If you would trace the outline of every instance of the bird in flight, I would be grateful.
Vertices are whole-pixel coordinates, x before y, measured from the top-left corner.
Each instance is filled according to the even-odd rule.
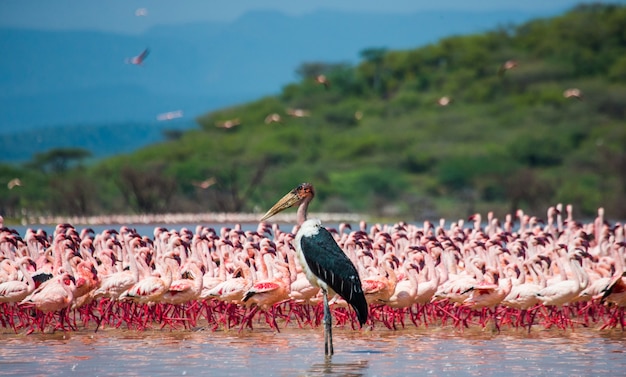
[[[310,116],[310,112],[306,110],[300,109],[292,109],[290,108],[286,110],[286,113],[292,117],[301,118]]]
[[[10,189],[10,190],[17,186],[22,186],[22,183],[20,179],[18,178],[13,178],[15,179],[11,179],[7,184],[8,189]]]
[[[126,61],[127,64],[140,65],[142,65],[143,61],[145,60],[149,53],[150,52],[148,48],[146,48],[138,55],[131,58],[127,58]]]
[[[232,128],[241,124],[239,118],[234,118],[236,119],[227,120],[219,122],[216,123],[216,127],[225,128],[223,129],[228,129]]]
[[[282,120],[280,114],[276,113],[271,113],[265,118],[265,122],[266,124],[275,123],[280,123]]]
[[[328,79],[325,75],[321,74],[315,77],[317,78],[315,79],[318,84],[322,85],[327,89],[329,89],[330,85],[330,83]]]
[[[193,180],[192,185],[201,189],[206,189],[210,187],[216,183],[216,179],[213,177],[212,177],[200,182],[194,181]]]
[[[441,106],[448,106],[450,103],[451,105],[452,100],[451,98],[447,96],[442,96],[444,97],[439,98],[437,102],[438,105]]]
[[[182,110],[175,110],[177,111],[172,111],[160,114],[157,115],[157,120],[162,121],[167,121],[182,117],[184,115],[183,114]]]
[[[583,94],[581,90],[577,88],[568,88],[570,89],[566,89],[563,93],[563,96],[566,98],[575,98],[579,100],[582,100],[583,98]]]
[[[504,75],[506,71],[516,68],[518,65],[517,61],[515,60],[508,60],[502,64],[499,68],[498,71],[498,75],[500,76]]]

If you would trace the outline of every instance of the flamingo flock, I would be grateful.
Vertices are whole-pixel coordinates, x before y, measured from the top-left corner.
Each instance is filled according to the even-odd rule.
[[[251,330],[256,326],[267,326],[276,331],[288,326],[315,327],[320,325],[323,312],[320,290],[309,283],[295,253],[293,242],[298,227],[286,232],[276,224],[261,222],[255,230],[245,231],[238,225],[218,230],[200,225],[193,229],[171,230],[157,226],[151,236],[141,235],[127,225],[97,233],[87,227],[80,231],[70,224],[58,224],[52,234],[28,228],[23,238],[16,231],[6,227],[0,228],[0,327],[16,332],[124,328],[140,330],[153,328],[190,329],[198,328]],[[571,205],[549,207],[545,218],[530,216],[520,210],[501,221],[489,213],[484,221],[479,213],[465,221],[413,224],[401,222],[389,225],[360,223],[353,229],[347,222],[330,231],[338,244],[357,268],[370,312],[366,326],[394,329],[409,327],[450,326],[458,329],[479,326],[495,329],[510,328],[528,331],[538,328],[572,329],[578,327],[625,328],[626,278],[624,271],[626,245],[623,224],[606,222],[602,208],[593,222],[582,223],[573,219]],[[337,326],[359,327],[355,314],[342,297],[336,296],[329,301]]]

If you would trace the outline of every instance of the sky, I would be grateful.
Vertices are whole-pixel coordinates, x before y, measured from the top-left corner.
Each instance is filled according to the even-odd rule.
[[[346,11],[404,13],[411,13],[428,10],[473,10],[480,11],[517,9],[542,14],[553,11],[564,11],[580,3],[580,0],[526,0],[518,1],[496,0],[352,0],[166,0],[0,0],[0,27],[15,27],[45,30],[96,30],[132,34],[140,33],[155,25],[184,23],[202,21],[231,21],[250,11],[259,10],[277,10],[290,15],[299,15],[325,9]],[[145,9],[143,15],[136,15],[137,9]],[[615,0],[609,2],[625,4],[626,0]],[[586,2],[601,2],[596,0]]]

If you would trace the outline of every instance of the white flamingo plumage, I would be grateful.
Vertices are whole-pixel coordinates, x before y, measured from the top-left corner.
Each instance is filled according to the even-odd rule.
[[[35,290],[35,283],[30,274],[22,264],[27,263],[32,259],[25,257],[18,261],[18,266],[22,274],[22,280],[14,280],[5,282],[0,284],[0,302],[8,303],[11,302],[20,302]]]

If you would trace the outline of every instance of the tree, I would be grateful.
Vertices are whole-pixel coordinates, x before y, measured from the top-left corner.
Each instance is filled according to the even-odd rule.
[[[305,62],[300,65],[296,70],[296,74],[303,79],[313,79],[322,74],[326,75],[333,71],[340,69],[346,65],[343,63],[336,63],[314,62]]]
[[[140,213],[153,213],[166,212],[171,209],[169,205],[172,198],[176,190],[176,182],[172,179],[162,174],[159,167],[150,169],[140,170],[130,166],[124,166],[120,172],[120,176],[117,182],[118,186],[124,197],[128,205]]]
[[[381,79],[384,65],[383,65],[385,56],[387,52],[387,49],[383,47],[377,47],[373,48],[367,48],[361,51],[360,55],[365,61],[362,68],[372,67],[367,71],[371,71],[371,84],[375,92],[380,94],[381,88]]]
[[[86,176],[85,172],[84,173],[83,169],[61,174],[57,174],[50,179],[50,188],[55,199],[52,203],[55,213],[74,215],[79,215],[81,216],[90,214],[97,196],[97,189],[96,185],[90,177]]]
[[[224,175],[222,179],[218,179],[218,182],[216,190],[211,191],[218,211],[225,212],[242,212],[245,208],[248,199],[258,187],[262,181],[269,166],[268,160],[264,160],[250,164],[248,168],[239,161],[235,161],[228,165],[227,169],[223,171]]]
[[[59,173],[64,172],[74,165],[80,164],[81,161],[92,156],[91,152],[82,148],[55,148],[43,153],[39,153],[35,155],[33,161],[29,164],[33,167],[41,171],[46,172]]]

